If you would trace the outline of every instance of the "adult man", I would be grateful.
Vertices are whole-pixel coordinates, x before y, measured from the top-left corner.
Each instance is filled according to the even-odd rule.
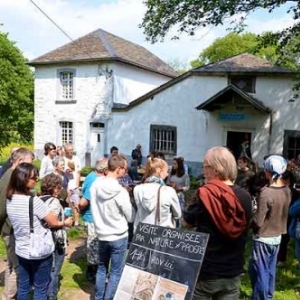
[[[244,254],[247,237],[247,229],[251,214],[251,199],[248,192],[233,183],[237,173],[237,168],[235,159],[231,152],[225,147],[215,147],[208,150],[204,158],[203,171],[206,180],[206,184],[198,189],[195,201],[183,214],[183,226],[189,224],[197,227],[197,231],[210,234],[208,243],[199,277],[194,294],[194,300],[211,299],[224,299],[239,300],[240,276],[244,272],[243,268],[244,262]]]
[[[119,151],[118,153],[119,149],[115,146],[112,146],[110,149],[110,155],[113,156],[118,155]]]
[[[2,299],[7,300],[16,299],[17,291],[17,277],[18,259],[15,253],[15,240],[11,224],[7,217],[6,210],[6,192],[13,170],[21,163],[25,162],[32,163],[33,159],[33,153],[29,150],[24,148],[20,148],[13,152],[11,157],[12,165],[4,174],[0,181],[0,226],[3,239],[5,244],[7,256],[7,264],[5,272],[5,286],[4,291],[2,295]]]
[[[140,166],[142,163],[142,155],[141,148],[142,148],[140,144],[137,144],[136,148],[132,150],[132,154],[131,155],[132,159],[137,161],[137,166]]]
[[[77,227],[79,226],[79,213],[78,206],[80,198],[79,196],[80,176],[81,165],[80,160],[75,154],[74,156],[74,148],[72,144],[68,143],[64,145],[65,153],[65,170],[69,178],[69,183],[68,190],[69,188],[71,194],[70,199],[71,206],[73,211],[75,221],[74,226]]]
[[[128,222],[134,222],[135,212],[130,201],[129,195],[126,189],[119,184],[118,180],[124,176],[127,170],[127,163],[125,157],[121,155],[115,155],[110,158],[108,162],[108,171],[106,177],[100,180],[95,181],[91,188],[91,210],[94,221],[96,233],[99,241],[99,263],[96,277],[95,294],[95,300],[113,299],[118,285],[124,264],[128,239]],[[110,261],[110,274],[108,282],[106,287],[106,275],[108,271]]]
[[[249,273],[253,291],[251,299],[255,300],[264,299],[273,299],[273,295],[275,288],[275,284],[277,257],[282,235],[287,232],[287,222],[290,200],[291,202],[291,192],[282,177],[287,167],[287,162],[282,156],[276,155],[271,155],[264,162],[264,168],[266,177],[269,181],[269,185],[263,188],[259,195],[257,203],[257,210],[253,218],[253,243],[249,263]]]
[[[79,203],[79,208],[82,214],[82,219],[84,220],[87,234],[87,267],[86,276],[88,281],[94,282],[99,261],[98,257],[99,255],[98,239],[96,233],[90,205],[91,196],[90,195],[90,189],[92,185],[98,178],[100,179],[106,175],[107,171],[108,160],[105,158],[100,158],[96,163],[95,170],[88,174],[88,175],[85,179],[82,189],[82,197]]]

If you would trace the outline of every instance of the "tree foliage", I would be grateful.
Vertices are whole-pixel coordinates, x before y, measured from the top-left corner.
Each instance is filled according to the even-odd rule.
[[[154,43],[159,40],[163,40],[166,35],[174,25],[178,25],[178,33],[186,32],[191,35],[194,35],[195,30],[200,27],[215,26],[221,25],[230,18],[236,15],[241,15],[240,19],[234,24],[236,29],[242,29],[245,24],[244,22],[248,14],[258,9],[264,9],[271,13],[274,9],[286,4],[291,4],[286,13],[291,13],[294,19],[298,20],[300,16],[300,1],[278,0],[191,0],[145,0],[147,10],[141,25],[144,29],[147,39]],[[296,23],[295,25],[282,32],[281,41],[289,37],[299,31],[299,23]],[[178,39],[178,36],[173,37]]]
[[[224,37],[216,39],[213,43],[202,51],[196,60],[191,61],[191,66],[194,68],[210,63],[214,63],[220,60],[246,52],[256,55],[269,61],[275,64],[281,60],[280,65],[292,69],[296,69],[298,60],[292,50],[291,52],[292,45],[297,42],[298,38],[295,36],[283,50],[280,45],[271,32],[266,32],[260,36],[252,33],[237,34],[239,33],[230,33]],[[286,52],[284,59],[280,59],[283,52]]]
[[[9,40],[8,34],[0,32],[0,148],[7,145],[12,141],[27,142],[32,142],[34,104],[33,97],[33,74],[30,69],[26,64],[26,60],[20,51],[16,46],[15,43]]]

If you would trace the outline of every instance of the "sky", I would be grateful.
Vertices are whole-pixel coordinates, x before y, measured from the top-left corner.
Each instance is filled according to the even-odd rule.
[[[195,58],[217,38],[229,34],[225,29],[230,25],[214,28],[200,28],[193,37],[183,33],[178,40],[171,40],[172,35],[167,36],[163,43],[159,42],[155,44],[148,43],[142,29],[138,27],[146,10],[142,0],[32,0],[48,15],[73,39],[77,38],[95,30],[101,28],[111,33],[143,46],[165,61],[170,62],[176,60],[185,65]],[[54,25],[28,0],[0,0],[0,17],[1,31],[9,33],[9,38],[14,41],[26,57],[30,60],[72,41]],[[277,31],[293,24],[292,18],[286,12],[288,7],[283,7],[270,14],[265,11],[257,11],[249,16],[247,22],[247,31],[259,34],[265,31]]]

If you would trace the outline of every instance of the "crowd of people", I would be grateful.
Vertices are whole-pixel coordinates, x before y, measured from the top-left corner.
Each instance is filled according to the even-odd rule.
[[[0,226],[7,253],[7,264],[3,299],[28,299],[33,286],[34,299],[57,300],[60,272],[66,252],[67,242],[67,227],[80,227],[80,214],[87,233],[86,251],[87,255],[86,278],[95,285],[95,300],[113,299],[123,270],[127,250],[138,223],[142,222],[185,230],[194,230],[209,234],[209,240],[194,294],[193,299],[239,299],[241,278],[244,273],[245,250],[250,230],[252,235],[252,244],[248,270],[252,288],[251,299],[272,299],[275,289],[276,267],[284,265],[290,236],[296,239],[296,256],[300,263],[300,224],[298,220],[300,212],[299,166],[297,160],[287,161],[280,155],[271,155],[264,157],[263,169],[256,169],[249,156],[242,155],[236,160],[233,154],[225,147],[215,147],[208,150],[203,161],[204,182],[199,186],[192,200],[187,201],[186,194],[190,187],[189,169],[183,157],[174,157],[170,168],[163,153],[152,152],[144,159],[145,165],[143,175],[138,172],[143,162],[142,148],[140,144],[133,149],[130,162],[113,146],[108,157],[102,157],[97,160],[94,168],[80,187],[80,161],[74,154],[73,144],[56,147],[53,143],[46,143],[44,156],[39,173],[32,163],[34,157],[31,151],[24,148],[14,149],[10,159],[10,165],[0,180]],[[36,182],[41,178],[41,196],[35,194]],[[73,210],[72,216],[66,213],[68,206]]]

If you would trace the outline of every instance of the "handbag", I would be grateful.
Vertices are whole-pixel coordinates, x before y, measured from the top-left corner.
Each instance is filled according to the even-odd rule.
[[[52,233],[50,229],[45,229],[45,230],[44,234],[38,234],[34,232],[33,221],[33,197],[30,197],[29,202],[29,208],[30,230],[30,240],[29,249],[30,257],[33,259],[40,259],[48,256],[54,252],[55,246]]]

